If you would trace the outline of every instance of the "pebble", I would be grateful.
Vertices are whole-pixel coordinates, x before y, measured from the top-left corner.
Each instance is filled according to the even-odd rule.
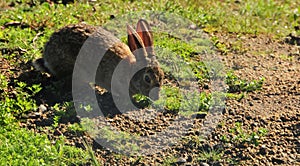
[[[201,161],[200,166],[208,166],[210,165],[204,162],[202,162]]]
[[[177,159],[176,163],[181,164],[186,163],[187,162],[185,158],[181,157]]]
[[[45,105],[41,104],[39,107],[39,111],[43,112],[47,111],[47,107]]]

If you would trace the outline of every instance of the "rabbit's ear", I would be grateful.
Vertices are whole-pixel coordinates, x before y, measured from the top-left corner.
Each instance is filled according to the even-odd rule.
[[[143,48],[144,48],[144,45],[142,40],[136,31],[129,25],[127,25],[128,42],[128,45],[131,51],[133,52],[138,49]]]
[[[153,36],[152,31],[147,21],[143,19],[140,19],[137,24],[137,26],[136,30],[143,43],[146,48],[146,50],[149,56],[150,55],[154,55],[153,42]]]

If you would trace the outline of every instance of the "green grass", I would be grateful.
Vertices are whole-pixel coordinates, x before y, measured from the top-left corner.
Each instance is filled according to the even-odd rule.
[[[285,36],[294,30],[294,26],[299,26],[300,12],[299,7],[300,5],[298,1],[289,0],[285,1],[269,0],[258,0],[256,1],[250,0],[234,2],[235,1],[226,0],[228,1],[216,1],[212,2],[202,1],[189,1],[190,6],[196,5],[195,9],[198,13],[196,18],[191,12],[189,17],[202,23],[208,31],[223,31],[239,33],[244,33],[257,34],[264,33],[273,34],[279,36]]]
[[[4,126],[9,124],[13,122],[16,116],[17,117],[21,116],[24,114],[37,109],[37,106],[34,99],[32,99],[33,96],[38,93],[41,89],[40,85],[35,84],[31,86],[27,86],[26,83],[22,82],[16,82],[16,86],[13,91],[9,91],[8,82],[7,78],[3,75],[0,75],[2,80],[2,84],[0,88],[3,92],[1,94],[2,98],[0,101],[0,125]]]
[[[78,148],[65,145],[63,140],[59,140],[53,145],[48,139],[46,135],[39,134],[29,131],[25,129],[13,128],[9,128],[9,129],[1,127],[0,130],[0,161],[1,165],[73,165],[78,165],[83,164],[88,162],[89,156],[86,152]]]
[[[67,120],[74,119],[76,116],[76,110],[75,110],[73,102],[64,102],[63,104],[57,103],[51,108],[55,111],[54,116],[54,122],[53,127],[57,127],[59,123],[66,123],[69,121]]]
[[[54,144],[52,144],[45,134],[38,134],[28,130],[17,127],[18,125],[18,118],[29,112],[36,110],[37,106],[35,101],[32,97],[38,93],[41,89],[40,85],[35,84],[31,86],[26,85],[24,82],[16,82],[16,86],[13,91],[8,90],[10,89],[7,78],[3,75],[1,75],[1,85],[0,90],[2,91],[1,95],[2,97],[0,101],[0,126],[1,124],[0,133],[0,163],[4,165],[69,165],[76,164],[74,165],[88,163],[89,156],[88,153],[81,149],[74,147],[68,146],[64,144],[63,137]]]
[[[160,108],[169,111],[183,115],[192,115],[199,112],[207,112],[210,106],[211,100],[211,95],[209,94],[192,91],[189,91],[175,87],[172,87],[164,86],[161,91],[161,98],[158,100],[154,102],[154,107]]]

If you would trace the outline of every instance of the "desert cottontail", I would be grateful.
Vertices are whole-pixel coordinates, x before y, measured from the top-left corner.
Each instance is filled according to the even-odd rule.
[[[84,24],[71,25],[67,26],[52,34],[50,40],[46,43],[43,58],[37,60],[36,63],[40,69],[45,69],[51,74],[60,79],[68,77],[72,77],[73,70],[79,53],[85,42],[92,42],[95,47],[104,53],[103,57],[97,66],[95,78],[95,83],[111,92],[112,90],[112,81],[117,81],[117,84],[128,84],[127,90],[123,89],[116,91],[126,91],[118,93],[129,93],[130,97],[138,93],[148,96],[152,88],[159,87],[162,85],[164,74],[157,61],[153,49],[153,36],[149,25],[146,20],[140,19],[135,30],[129,25],[127,25],[128,42],[128,46],[115,37],[113,34],[100,27],[96,27]],[[128,69],[120,69],[125,70],[132,71],[133,66],[142,66],[142,68],[135,68],[138,69],[133,76],[127,73],[120,73],[118,78],[113,79],[113,75],[115,70],[122,60],[125,62],[123,67]],[[86,53],[86,59],[88,59],[95,53]],[[151,96],[156,100],[158,93]],[[86,63],[86,68],[81,69],[84,71],[90,65]],[[89,75],[89,72],[85,72],[83,75]]]

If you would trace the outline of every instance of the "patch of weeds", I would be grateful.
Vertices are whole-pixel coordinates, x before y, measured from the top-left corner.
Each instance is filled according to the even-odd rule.
[[[67,146],[65,145],[63,140],[57,141],[53,147],[52,143],[48,140],[47,135],[42,135],[29,131],[25,129],[13,128],[9,128],[2,127],[0,130],[0,163],[4,165],[53,165],[79,165],[88,163],[88,157],[87,153],[82,150],[78,148]]]
[[[224,152],[221,150],[210,149],[206,150],[202,150],[199,155],[198,157],[198,161],[204,162],[215,163],[221,160],[223,155],[224,155]]]
[[[156,49],[158,59],[162,68],[167,75],[172,75],[175,79],[180,80],[196,80],[200,83],[208,82],[207,81],[209,77],[209,72],[204,63],[200,59],[202,53],[207,54],[212,53],[211,44],[206,38],[194,38],[191,34],[191,38],[189,42],[185,41],[186,36],[182,35],[182,38],[173,36],[171,34],[160,33],[153,35],[156,36],[155,41],[156,45],[160,47]],[[196,35],[202,35],[201,34]]]
[[[124,131],[117,131],[114,129],[112,129],[107,126],[101,126],[101,128],[99,128],[99,124],[96,122],[88,118],[82,118],[81,120],[81,124],[83,128],[90,136],[94,138],[98,141],[105,142],[105,144],[110,146],[109,148],[119,152],[126,153],[133,155],[137,152],[139,151],[140,147],[135,144],[135,142],[138,142],[140,136],[135,134],[131,134]]]
[[[221,137],[220,135],[220,140],[223,142],[229,142],[230,141],[228,137],[229,136],[223,135]]]
[[[144,108],[149,106],[154,102],[148,97],[140,94],[136,94],[133,96],[134,102],[139,108]]]
[[[228,46],[224,43],[220,42],[217,36],[213,36],[211,39],[216,47],[217,49],[218,47],[218,49],[221,53],[226,55],[230,50],[229,50]]]
[[[53,127],[58,127],[58,124],[61,123],[74,122],[75,119],[76,121],[76,111],[72,102],[64,102],[64,105],[56,104],[52,107],[55,111],[54,114],[54,119],[53,117],[54,122]]]
[[[0,124],[1,126],[4,125],[12,124],[14,121],[14,117],[12,113],[7,111],[8,108],[6,108],[5,100],[4,99],[6,98],[2,98],[8,94],[7,90],[8,83],[7,79],[5,75],[0,74],[0,95],[1,93],[0,102]]]
[[[264,136],[268,133],[268,130],[264,128],[259,128],[258,131],[254,131],[250,133],[249,133],[242,128],[242,124],[238,122],[239,123],[235,123],[235,127],[231,129],[229,129],[229,134],[230,132],[232,136],[229,137],[225,135],[222,136],[221,139],[224,142],[230,142],[236,144],[242,144],[246,143],[253,144],[256,146],[259,145],[259,139]]]
[[[196,149],[200,149],[200,148],[203,144],[205,142],[205,138],[204,137],[200,135],[201,136],[197,135],[195,135],[191,136],[183,137],[183,144],[189,147],[195,148]]]
[[[18,115],[20,115],[27,112],[36,110],[37,108],[37,107],[34,100],[30,97],[32,97],[41,90],[41,89],[40,85],[32,85],[32,87],[27,87],[26,83],[22,82],[17,82],[17,87],[15,88],[14,97],[12,98],[8,98],[8,96],[5,100],[7,104],[12,104],[12,105],[8,107],[14,108],[14,111],[12,111]],[[25,92],[29,90],[31,92]]]
[[[84,146],[86,149],[86,150],[88,153],[94,166],[100,166],[100,164],[96,157],[92,147],[92,145],[88,144],[84,138],[84,143],[83,141]]]
[[[0,112],[0,124],[2,125],[6,125],[13,121],[14,117],[19,117],[26,113],[31,111],[35,111],[37,108],[35,101],[32,97],[36,95],[41,89],[40,85],[35,84],[31,86],[27,86],[26,83],[22,82],[16,82],[15,84],[17,85],[13,91],[9,91],[7,86],[7,82],[3,82],[2,84],[1,82],[1,88],[4,91],[0,94],[4,97],[0,100]],[[5,80],[5,77],[1,79]],[[8,118],[4,117],[7,116]]]
[[[225,41],[225,43],[219,40],[220,39],[216,36],[212,36],[211,39],[216,47],[222,54],[227,55],[228,52],[241,53],[245,52],[246,50],[247,49],[243,47],[243,43],[240,39],[241,35],[238,34],[237,36],[237,40],[235,41]]]
[[[208,83],[211,76],[209,73],[209,71],[206,66],[204,62],[200,61],[191,61],[190,64],[191,62],[192,69],[194,73],[195,78],[196,77],[199,84],[204,87],[206,83]]]
[[[161,95],[160,99],[154,102],[154,107],[163,109],[174,113],[178,113],[186,116],[191,115],[200,111],[206,112],[209,108],[211,97],[210,95],[205,93],[201,93],[197,91],[191,90],[190,91],[182,89],[178,87],[163,86],[161,91]]]
[[[125,155],[117,153],[115,153],[113,154],[114,158],[116,158],[117,160],[121,160],[126,157],[125,156]]]
[[[74,124],[69,124],[68,127],[68,131],[74,132],[78,134],[82,134],[86,131],[82,126],[81,124],[77,123],[72,123]]]
[[[170,110],[174,112],[178,112],[180,108],[181,104],[180,104],[182,97],[182,95],[180,93],[180,88],[176,87],[172,87],[164,86],[161,91],[161,96],[159,100],[154,103],[157,107],[162,107],[167,110]]]
[[[245,93],[236,94],[234,93],[226,93],[226,98],[233,99],[239,101],[245,97]]]
[[[281,59],[286,60],[292,61],[294,58],[294,56],[290,55],[281,54],[280,57]]]
[[[59,116],[54,116],[53,121],[53,127],[56,128],[59,126],[59,122],[60,118]]]
[[[231,165],[241,165],[241,161],[237,160],[239,159],[233,158],[226,158],[228,159],[224,159]]]
[[[11,112],[8,112],[6,111],[7,109],[3,102],[0,102],[0,124],[1,126],[10,125],[14,125],[15,119],[15,118]]]
[[[136,157],[130,157],[129,159],[132,164],[130,165],[138,165],[139,162],[145,159],[144,158],[143,156],[138,156]]]
[[[227,72],[226,83],[228,86],[228,92],[232,93],[239,92],[251,92],[256,90],[260,90],[262,86],[265,79],[266,78],[262,78],[259,80],[254,80],[250,81],[244,80],[239,79],[238,77],[231,72],[229,72],[228,74]]]
[[[1,79],[0,86],[0,92],[4,93],[4,92],[7,88],[8,84],[8,80],[6,76],[0,73],[0,81]]]
[[[160,47],[166,49],[168,49],[170,53],[178,55],[185,60],[190,60],[190,56],[197,51],[194,49],[194,45],[192,43],[188,43],[181,40],[183,39],[178,39],[165,34],[154,34],[154,36],[157,36],[156,41],[153,41]],[[164,55],[158,54],[158,56],[161,56],[164,57],[169,55]]]
[[[20,61],[26,63],[32,60],[34,56],[35,55],[39,55],[42,50],[42,46],[40,43],[38,48],[35,48],[36,45],[35,45],[37,41],[34,41],[34,44],[32,44],[33,39],[34,39],[37,34],[37,33],[28,28],[23,29],[17,28],[8,28],[3,30],[3,40],[7,40],[9,42],[0,42],[0,48],[4,54],[3,57],[10,61],[11,62],[15,62],[10,65],[13,65],[17,67],[23,67],[21,66],[20,65]]]
[[[167,157],[163,160],[163,161],[162,165],[165,166],[169,166],[175,163],[176,163],[177,159],[177,157],[173,156],[169,156]]]
[[[111,147],[112,148],[120,152],[130,153],[132,155],[139,151],[141,149],[134,143],[138,141],[139,137],[138,135],[133,135],[129,133],[122,131],[114,131],[108,128],[108,127],[104,127],[100,129],[99,130],[100,140],[105,139],[106,141]]]
[[[242,142],[244,142],[248,140],[249,137],[250,139],[250,135],[247,134],[242,128],[242,123],[238,123],[240,122],[236,123],[235,122],[235,127],[229,130],[229,132],[234,134],[233,141]]]

